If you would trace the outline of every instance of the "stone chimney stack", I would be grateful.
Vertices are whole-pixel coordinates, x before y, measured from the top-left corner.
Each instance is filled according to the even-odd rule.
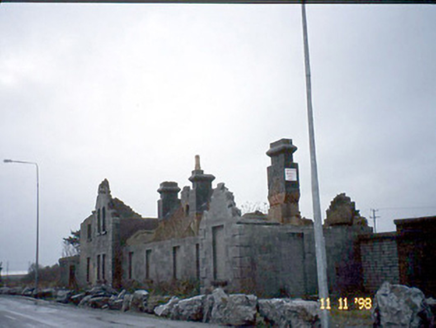
[[[304,224],[301,219],[299,208],[299,200],[300,196],[298,164],[293,161],[293,154],[298,148],[292,144],[292,139],[282,139],[270,144],[270,148],[266,153],[271,159],[271,166],[267,167],[268,179],[268,198],[270,205],[268,216],[270,220],[286,224],[293,224],[297,225]]]
[[[180,206],[181,202],[178,196],[179,191],[181,190],[176,182],[171,182],[168,181],[160,183],[160,187],[157,191],[160,193],[161,197],[158,201],[158,219],[166,219],[176,208]]]
[[[110,195],[111,191],[110,190],[109,183],[107,179],[104,179],[100,184],[98,188],[98,194],[105,194]]]
[[[200,156],[196,154],[195,159],[195,168],[189,180],[192,182],[193,190],[192,189],[193,195],[190,201],[190,214],[197,213],[201,213],[207,210],[208,204],[209,203],[212,191],[212,182],[215,178],[214,176],[209,174],[205,174],[200,165]]]

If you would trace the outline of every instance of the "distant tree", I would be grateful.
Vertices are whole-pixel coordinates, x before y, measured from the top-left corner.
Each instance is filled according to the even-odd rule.
[[[0,287],[2,284],[2,277],[1,272],[3,268],[2,266],[2,262],[0,262]]]
[[[71,230],[71,234],[68,238],[63,238],[63,245],[62,256],[64,257],[68,257],[78,255],[80,254],[80,230],[74,231]]]
[[[60,268],[58,264],[54,264],[56,265],[43,267],[44,266],[39,266],[38,275],[39,283],[40,287],[53,287],[59,285],[60,275]],[[28,273],[21,279],[22,283],[27,284],[32,284],[35,280],[35,272],[36,266],[34,262],[29,266]]]

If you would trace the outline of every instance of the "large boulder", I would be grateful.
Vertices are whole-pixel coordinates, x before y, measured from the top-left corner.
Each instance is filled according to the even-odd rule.
[[[433,320],[430,308],[426,301],[423,292],[417,288],[412,288],[402,285],[393,285],[385,281],[375,295],[374,304],[372,311],[372,316],[374,323],[374,327],[386,327],[411,328],[430,327]]]
[[[263,317],[265,321],[273,327],[288,327],[311,328],[320,326],[320,312],[318,303],[313,301],[309,301],[285,299],[264,299],[258,301],[259,314]]]
[[[68,303],[70,299],[73,295],[73,291],[69,290],[58,290],[56,293],[56,302],[64,303]]]
[[[201,321],[203,318],[203,301],[205,298],[204,294],[187,299],[184,299],[179,301],[174,307],[170,316],[173,320],[196,321]]]
[[[141,312],[145,312],[147,308],[147,305],[149,293],[145,290],[137,290],[133,293],[130,308],[137,311]]]
[[[33,287],[27,287],[25,288],[24,288],[21,294],[23,296],[32,297],[34,296],[34,292],[35,288]]]
[[[257,309],[256,311],[257,297],[253,295],[237,294],[227,295],[221,288],[217,288],[208,296],[204,302],[204,315],[203,322],[208,322],[233,326],[251,326],[255,324]]]
[[[171,298],[171,296],[153,295],[149,295],[147,303],[147,307],[145,311],[145,312],[150,314],[154,314],[154,310],[155,308],[168,302]]]
[[[10,295],[18,295],[22,294],[23,288],[21,287],[11,287],[13,288],[9,288],[8,293]]]
[[[92,308],[107,308],[109,307],[108,303],[109,304],[110,297],[104,296],[94,296],[96,297],[92,297],[88,300],[87,305]]]
[[[168,303],[158,306],[154,309],[154,313],[159,316],[165,317],[169,317],[172,313],[173,309],[179,301],[179,298],[177,297],[172,297],[169,301]]]
[[[122,299],[114,295],[109,298],[108,305],[109,309],[114,310],[122,310],[124,299],[124,294]]]
[[[37,293],[34,293],[34,297],[37,298],[52,298],[56,296],[56,290],[53,288],[44,288],[46,289],[38,290]]]
[[[124,312],[129,310],[130,308],[133,295],[129,294],[125,294],[123,298],[123,301],[121,310]]]
[[[71,296],[70,300],[73,304],[78,305],[79,305],[82,300],[86,295],[85,293],[81,293]]]
[[[78,306],[82,307],[84,306],[88,306],[88,303],[91,298],[96,297],[92,295],[87,295],[83,297],[80,301],[78,305]]]

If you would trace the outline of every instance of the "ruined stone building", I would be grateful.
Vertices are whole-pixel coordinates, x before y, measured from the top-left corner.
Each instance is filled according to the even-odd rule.
[[[117,288],[135,281],[141,284],[152,284],[175,281],[199,281],[203,293],[219,285],[231,292],[248,292],[263,296],[277,296],[281,295],[298,296],[317,294],[317,281],[313,221],[301,217],[299,206],[300,193],[298,164],[294,162],[293,155],[297,149],[290,139],[282,139],[271,144],[267,154],[271,159],[271,164],[267,169],[269,212],[265,214],[258,212],[242,215],[235,203],[233,195],[222,182],[213,188],[214,176],[203,171],[200,165],[200,158],[196,156],[194,169],[189,179],[192,185],[180,189],[176,182],[162,182],[158,190],[158,218],[143,218],[120,200],[112,197],[107,179],[100,184],[95,208],[90,216],[81,223],[80,257],[60,259],[64,283],[75,283],[82,287],[105,283]],[[330,204],[324,226],[330,292],[339,295],[361,291],[373,291],[376,285],[386,280],[396,284],[401,278],[399,261],[402,253],[397,248],[396,235],[373,234],[365,218],[361,217],[350,198],[340,193]],[[378,271],[373,263],[384,263],[384,269]]]

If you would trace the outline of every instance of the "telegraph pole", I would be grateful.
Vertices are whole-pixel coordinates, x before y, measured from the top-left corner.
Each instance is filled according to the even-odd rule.
[[[374,233],[376,233],[376,218],[378,218],[381,216],[377,216],[374,214],[380,210],[377,209],[370,209],[371,212],[372,210],[372,216],[371,218],[373,219]]]

